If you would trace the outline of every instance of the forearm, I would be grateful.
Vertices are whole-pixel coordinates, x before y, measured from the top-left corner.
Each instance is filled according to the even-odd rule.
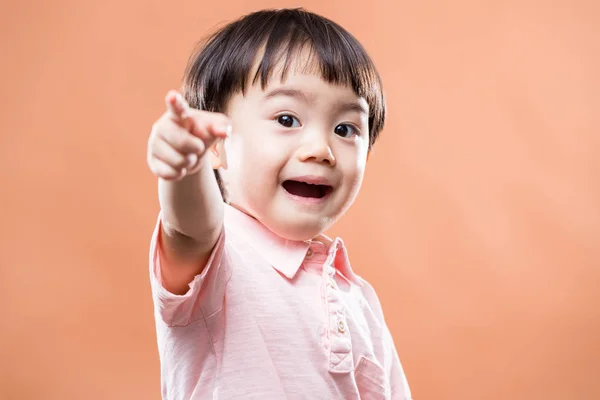
[[[178,181],[166,180],[159,178],[158,188],[159,192],[159,199],[162,215],[163,232],[171,238],[182,237],[199,244],[212,247],[218,236],[222,227],[223,213],[223,201],[208,157],[203,157],[200,161],[202,165],[199,171],[185,177]]]

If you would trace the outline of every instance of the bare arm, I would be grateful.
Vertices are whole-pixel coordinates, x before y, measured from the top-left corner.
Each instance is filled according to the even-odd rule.
[[[229,122],[224,115],[190,109],[179,94],[170,91],[166,98],[167,112],[154,124],[148,146],[148,163],[151,170],[158,178],[158,187],[162,218],[159,246],[162,254],[161,275],[163,286],[172,293],[184,294],[195,275],[201,273],[221,232],[223,219],[223,203],[208,155],[209,148],[219,139],[226,136]]]

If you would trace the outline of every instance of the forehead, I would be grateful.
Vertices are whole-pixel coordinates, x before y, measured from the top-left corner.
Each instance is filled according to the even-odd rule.
[[[261,88],[263,92],[268,92],[278,87],[285,86],[299,86],[298,89],[317,86],[335,88],[337,92],[342,92],[346,97],[361,98],[351,86],[349,82],[338,81],[329,79],[324,75],[322,63],[316,53],[314,47],[307,44],[294,51],[279,50],[270,54],[263,45],[257,53],[247,80],[247,90]]]
[[[254,59],[252,67],[249,72],[249,77],[248,82],[250,85],[259,84],[263,86],[263,89],[275,82],[283,83],[288,79],[290,75],[312,75],[317,76],[323,79],[322,69],[320,59],[316,56],[313,45],[306,44],[299,48],[295,49],[288,49],[284,46],[278,49],[269,49],[263,44],[258,50]]]

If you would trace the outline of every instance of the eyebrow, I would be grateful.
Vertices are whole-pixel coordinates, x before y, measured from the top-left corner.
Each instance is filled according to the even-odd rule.
[[[308,103],[308,99],[304,92],[294,89],[278,88],[270,91],[265,95],[265,99],[268,99],[280,96],[291,97]]]
[[[308,104],[309,99],[305,93],[299,90],[286,88],[276,88],[266,93],[265,99],[269,99],[274,98],[280,96],[291,97],[304,102]],[[363,113],[368,115],[368,111],[361,103],[355,102],[346,102],[339,105],[338,109],[342,112],[352,112]]]
[[[354,112],[366,114],[368,115],[368,111],[367,110],[361,103],[349,102],[348,103],[344,103],[339,106],[339,110],[342,112]]]

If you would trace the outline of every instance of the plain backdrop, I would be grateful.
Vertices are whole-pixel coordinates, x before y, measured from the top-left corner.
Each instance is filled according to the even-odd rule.
[[[515,1],[428,0],[395,2],[382,0],[310,1],[46,1],[2,1],[0,8],[0,206],[0,399],[160,399],[159,365],[148,275],[148,245],[158,210],[156,183],[144,160],[150,125],[163,112],[166,90],[178,87],[188,57],[198,41],[223,24],[248,12],[266,7],[302,6],[336,20],[357,36],[371,54],[383,78],[390,116],[371,157],[363,190],[355,206],[330,233],[345,238],[354,269],[376,288],[416,400],[600,399],[600,3],[591,0]]]

